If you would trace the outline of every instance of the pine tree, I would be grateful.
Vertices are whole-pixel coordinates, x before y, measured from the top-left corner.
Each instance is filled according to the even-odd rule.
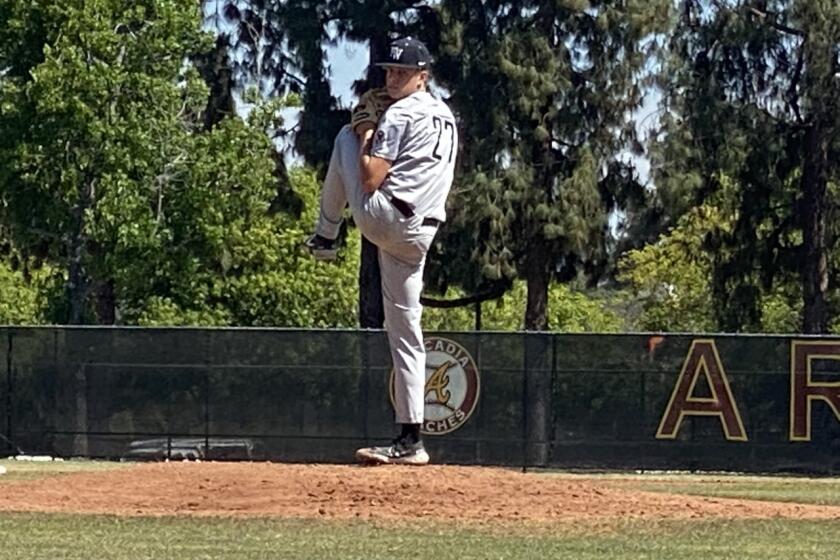
[[[440,58],[436,74],[452,94],[451,100],[462,123],[461,173],[454,195],[453,229],[461,226],[462,242],[451,244],[451,251],[480,265],[481,277],[471,279],[475,285],[520,276],[526,279],[529,293],[524,327],[533,331],[547,328],[548,289],[552,279],[567,280],[583,275],[594,276],[607,260],[608,215],[635,184],[633,171],[617,157],[622,147],[636,139],[628,114],[641,104],[643,92],[642,76],[652,43],[648,38],[666,25],[669,2],[566,0],[555,2],[503,2],[479,3],[461,0],[447,0],[442,3]]]
[[[724,330],[755,330],[761,323],[760,299],[776,284],[798,278],[803,296],[802,332],[825,333],[829,327],[831,260],[835,230],[830,213],[833,206],[829,186],[838,182],[838,128],[840,124],[838,40],[840,33],[840,6],[833,0],[745,0],[708,3],[700,0],[684,0],[663,68],[664,114],[662,132],[656,150],[656,179],[667,213],[677,217],[688,207],[709,199],[730,179],[740,186],[735,226],[731,232],[720,231],[707,237],[707,248],[715,254],[713,289],[719,325]]]

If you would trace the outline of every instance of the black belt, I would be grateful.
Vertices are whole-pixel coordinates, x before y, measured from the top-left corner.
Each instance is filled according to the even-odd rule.
[[[393,196],[387,195],[387,196],[392,204],[404,217],[409,218],[413,217],[415,214],[410,205],[406,202]],[[436,227],[440,225],[440,220],[429,217],[423,219],[422,226],[432,226]]]

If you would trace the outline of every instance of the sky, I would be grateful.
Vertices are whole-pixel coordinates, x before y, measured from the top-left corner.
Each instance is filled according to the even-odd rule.
[[[327,64],[330,71],[330,79],[333,91],[344,107],[350,107],[354,99],[351,87],[354,81],[363,77],[365,73],[368,59],[368,48],[365,44],[351,41],[344,41],[336,46],[327,49]]]
[[[368,58],[368,49],[365,44],[349,41],[342,41],[335,47],[327,47],[327,64],[332,92],[338,98],[340,105],[344,108],[350,109],[355,99],[352,89],[352,85],[354,81],[364,76]],[[288,109],[280,112],[287,128],[291,128],[296,122],[299,115],[299,109]],[[290,149],[284,152],[286,166],[302,163],[301,157]],[[237,99],[237,107],[247,112],[248,106]]]

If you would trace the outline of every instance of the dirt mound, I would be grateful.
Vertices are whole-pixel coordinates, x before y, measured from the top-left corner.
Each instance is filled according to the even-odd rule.
[[[635,491],[611,487],[593,480],[495,468],[444,466],[412,467],[370,467],[339,465],[296,465],[261,463],[152,463],[111,471],[70,474],[37,480],[7,482],[0,485],[0,511],[26,511],[131,515],[275,516],[280,517],[410,519],[425,518],[442,521],[572,521],[641,518],[666,519],[708,518],[784,518],[840,519],[840,508],[742,500],[693,497]]]

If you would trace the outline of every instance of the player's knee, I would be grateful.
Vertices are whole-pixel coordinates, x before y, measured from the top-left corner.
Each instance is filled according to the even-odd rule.
[[[358,139],[355,133],[349,124],[343,126],[335,137],[334,145],[333,149],[338,151],[347,150],[358,150]]]
[[[337,139],[345,138],[347,137],[351,137],[355,138],[355,134],[352,128],[349,124],[345,124],[340,130],[337,135]]]

